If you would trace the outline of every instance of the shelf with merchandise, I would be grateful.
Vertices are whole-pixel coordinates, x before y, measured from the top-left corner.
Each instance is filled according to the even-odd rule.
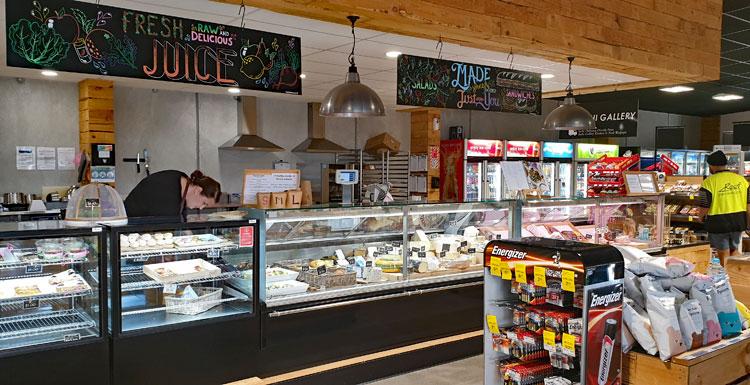
[[[35,248],[29,248],[25,249],[15,249],[11,251],[16,260],[0,259],[0,270],[13,269],[41,266],[62,266],[76,264],[81,264],[89,262],[88,253],[79,255],[73,255],[65,254],[61,257],[57,258],[45,258],[40,256],[40,252]]]
[[[189,248],[169,248],[138,251],[123,251],[121,254],[120,259],[124,261],[132,260],[135,261],[141,261],[156,257],[175,256],[193,255],[195,254],[215,252],[215,251],[222,252],[239,249],[239,246],[230,242],[226,242],[221,244],[202,246],[197,246]]]
[[[161,289],[168,285],[189,285],[225,281],[234,278],[240,278],[240,273],[238,270],[231,268],[227,265],[221,265],[217,267],[222,268],[222,273],[216,276],[192,279],[180,280],[170,283],[162,283],[155,280],[144,273],[140,267],[129,268],[121,270],[121,291],[126,292],[153,289]],[[227,272],[225,269],[229,269]]]

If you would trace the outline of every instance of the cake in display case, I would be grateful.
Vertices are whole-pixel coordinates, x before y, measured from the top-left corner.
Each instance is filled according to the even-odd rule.
[[[483,248],[489,240],[509,237],[509,203],[467,203],[463,204],[395,204],[380,206],[331,206],[276,210],[251,210],[264,229],[261,262],[266,268],[261,289],[261,297],[269,307],[332,299],[418,285],[481,277]]]

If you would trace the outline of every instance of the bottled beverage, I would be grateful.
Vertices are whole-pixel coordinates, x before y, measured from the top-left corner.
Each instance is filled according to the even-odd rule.
[[[727,276],[726,270],[724,268],[721,264],[720,259],[715,256],[711,258],[711,261],[707,269],[707,275],[713,278],[714,282],[722,278],[726,278]]]

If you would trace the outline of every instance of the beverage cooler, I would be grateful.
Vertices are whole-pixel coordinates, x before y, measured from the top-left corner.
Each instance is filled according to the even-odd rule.
[[[258,234],[255,219],[238,219],[243,215],[233,215],[231,219],[213,221],[203,217],[190,218],[184,223],[141,223],[131,219],[129,225],[111,228],[108,242],[110,249],[110,280],[112,385],[174,384],[197,385],[226,383],[257,375],[260,344],[257,289],[259,282],[257,271],[258,262],[257,243]]]
[[[0,223],[0,369],[3,385],[82,384],[99,385],[108,383],[109,351],[106,328],[107,323],[105,250],[102,227],[67,228],[59,221]]]
[[[728,159],[727,169],[734,172],[738,173],[741,175],[746,175],[744,162],[745,160],[744,153],[741,145],[715,145],[713,151],[721,150],[725,153]]]
[[[574,144],[561,142],[544,142],[542,145],[542,167],[545,179],[549,182],[551,196],[562,198],[571,198],[573,191],[573,172]]]
[[[574,198],[586,198],[588,189],[588,163],[595,161],[605,155],[616,158],[619,154],[619,145],[580,143],[576,144],[575,163],[575,175]]]
[[[530,189],[538,190],[544,195],[551,195],[550,180],[545,177],[544,168],[541,162],[541,143],[529,141],[507,141],[505,155],[505,159],[510,162],[522,162],[523,164]],[[510,199],[514,198],[508,190],[505,184],[503,186],[503,199]]]
[[[539,238],[526,238],[522,241],[492,241],[485,249],[484,297],[485,305],[484,348],[485,367],[484,384],[539,384],[543,383],[597,385],[622,383],[622,315],[624,264],[622,255],[615,247]]]
[[[504,142],[499,140],[466,139],[468,140],[449,140],[441,142],[441,175],[440,179],[441,185],[441,201],[448,202],[464,202],[497,201],[501,200],[502,182],[500,163],[503,159]]]

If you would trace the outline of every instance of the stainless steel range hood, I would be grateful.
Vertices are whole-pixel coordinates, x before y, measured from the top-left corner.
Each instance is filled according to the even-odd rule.
[[[337,144],[325,138],[325,118],[321,116],[319,112],[320,108],[320,103],[308,103],[308,138],[293,149],[293,152],[320,153],[341,153],[351,151]]]
[[[256,97],[246,96],[241,96],[238,105],[238,135],[222,145],[219,149],[232,150],[275,152],[285,151],[283,148],[259,136],[258,135],[258,125],[257,102]]]

